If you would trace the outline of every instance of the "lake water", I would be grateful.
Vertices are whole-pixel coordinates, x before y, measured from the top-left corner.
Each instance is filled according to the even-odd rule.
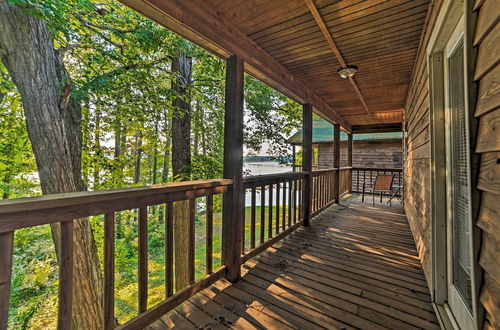
[[[271,161],[266,162],[252,162],[244,163],[244,170],[245,176],[249,176],[279,173],[292,172],[292,166],[285,166],[281,165],[277,162]],[[248,190],[245,195],[245,206],[251,206],[251,194]],[[259,207],[261,199],[261,194],[260,190],[256,190],[256,205]],[[277,198],[276,189],[274,186],[273,191],[273,205],[276,205]],[[283,203],[282,198],[283,191],[283,187],[281,187],[280,192],[280,205],[288,205],[288,202]],[[265,195],[266,206],[268,203],[269,190],[265,191],[266,197]],[[288,188],[287,190],[286,196],[288,196]],[[300,194],[297,192],[297,196]]]
[[[252,176],[256,175],[271,174],[276,173],[291,172],[292,170],[291,166],[285,166],[281,165],[277,162],[273,161],[268,161],[264,162],[252,162],[244,163],[244,171],[245,175]],[[250,172],[249,175],[245,173]]]

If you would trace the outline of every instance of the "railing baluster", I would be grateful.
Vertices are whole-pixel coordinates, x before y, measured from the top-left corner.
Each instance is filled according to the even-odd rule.
[[[324,205],[325,205],[329,202],[328,186],[329,173],[326,173],[324,177],[324,186],[323,184],[324,192]]]
[[[316,177],[312,177],[311,180],[311,212],[312,214],[315,210],[316,201],[315,199],[316,181]]]
[[[280,225],[280,187],[281,183],[279,181],[276,185],[276,235],[280,234],[279,233]]]
[[[59,282],[59,296],[58,319],[58,324],[57,326],[58,330],[67,329],[72,329],[72,313],[73,291],[73,249],[74,243],[73,239],[74,225],[74,221],[72,220],[60,223],[60,259]]]
[[[286,201],[287,191],[287,181],[284,181],[283,184],[283,188],[282,197],[283,201],[282,216],[282,230],[284,231],[286,228],[286,223],[287,205],[288,205]]]
[[[321,201],[320,197],[321,189],[321,176],[318,176],[317,179],[317,210],[319,210],[321,206]]]
[[[213,270],[212,271],[213,261],[213,195],[206,195],[206,274],[211,274]]]
[[[327,185],[328,173],[326,173],[322,175],[322,182],[323,180],[322,187],[322,197],[323,195],[322,202],[322,207],[327,204],[328,200],[327,189]]]
[[[147,309],[148,283],[148,220],[148,216],[147,207],[142,207],[144,208],[139,208],[139,255],[138,254],[139,262],[139,285],[138,289],[139,299],[139,313],[145,312]]]
[[[333,185],[334,177],[334,173],[330,173],[329,184],[329,188],[328,188],[330,193],[329,202],[331,202],[334,198]]]
[[[288,227],[290,227],[292,223],[292,195],[293,185],[293,181],[289,181],[289,185],[288,190],[289,188],[288,199]]]
[[[312,205],[311,208],[311,212],[314,212],[316,209],[316,189],[317,177],[312,177],[312,186],[311,201]]]
[[[265,235],[265,185],[261,186],[261,214],[260,227],[261,225],[260,232],[260,242],[261,244],[264,243]]]
[[[273,189],[274,185],[270,183],[269,188],[269,193],[268,197],[269,201],[268,212],[268,216],[269,220],[268,225],[268,238],[272,238],[273,236],[273,193]]]
[[[319,197],[320,189],[319,190],[320,182],[320,176],[317,176],[316,179],[316,199],[315,197],[316,202],[316,206],[315,211],[319,209],[320,207],[320,201]]]
[[[326,203],[329,203],[330,201],[331,196],[330,187],[331,173],[327,173],[326,176],[326,183],[325,187],[326,191],[325,190],[326,198]]]
[[[311,177],[310,184],[311,184],[310,199],[310,213],[312,213],[314,212],[315,204],[314,196],[315,186],[315,177]]]
[[[357,170],[356,173],[356,179],[357,183],[356,181],[357,185],[356,184],[357,189],[356,187],[356,192],[359,192],[359,180],[360,182],[359,177],[359,170]]]
[[[317,176],[316,193],[316,201],[317,207],[316,206],[317,211],[320,207],[321,205],[321,175],[319,175]]]
[[[372,189],[373,192],[374,184],[373,175],[373,171],[370,171],[370,181]]]
[[[298,179],[300,180],[297,180],[298,185],[299,185],[297,189],[298,193],[299,207],[299,220],[302,220],[304,216],[303,211],[304,209],[304,205],[302,205],[302,183],[303,185],[302,179]]]
[[[323,199],[323,205],[326,205],[328,202],[328,184],[327,182],[329,173],[326,173],[323,177],[323,182],[324,180],[323,187],[324,191],[323,194],[324,198]]]
[[[363,180],[366,184],[366,170],[363,170]]]
[[[246,221],[246,210],[245,206],[246,196],[247,190],[245,189],[244,188],[242,208],[241,215],[242,219],[240,220],[242,221],[241,226],[241,253],[244,254],[245,252],[245,241]]]
[[[12,272],[13,241],[14,243],[14,231],[0,233],[0,305],[0,330],[7,330],[9,309]]]
[[[174,246],[173,241],[173,203],[169,201],[166,205],[166,212],[165,231],[166,239],[165,254],[166,254],[165,258],[166,268],[165,266],[166,276],[166,294],[168,298],[173,295],[174,278],[173,273],[173,250]]]
[[[322,192],[323,194],[322,187],[323,175],[322,177],[321,173],[318,177],[318,209],[320,209],[322,205]]]
[[[188,260],[188,264],[189,284],[193,284],[195,280],[195,225],[196,203],[196,199],[190,199],[189,202],[189,239]]]
[[[320,174],[318,177],[318,209],[320,209],[322,205],[322,195],[323,191],[322,186],[323,176]]]
[[[115,327],[114,306],[115,273],[115,212],[106,214],[105,213],[104,222],[104,300],[104,329],[112,329]]]
[[[256,188],[252,186],[251,195],[251,238],[250,245],[251,249],[255,249],[255,237],[256,217]]]
[[[297,221],[297,182],[298,181],[294,180],[294,184],[293,199],[293,223],[295,224]]]

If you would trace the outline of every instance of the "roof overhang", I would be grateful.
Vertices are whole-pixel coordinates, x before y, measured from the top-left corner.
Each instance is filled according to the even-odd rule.
[[[245,65],[245,71],[260,80],[291,98],[300,103],[309,103],[313,105],[314,112],[319,114],[329,120],[340,124],[345,130],[350,131],[351,125],[330,106],[300,81],[280,63],[274,59],[253,41],[232,24],[219,15],[203,1],[193,0],[172,1],[162,0],[119,0],[123,3],[212,53],[226,60],[232,53],[244,59]]]
[[[354,0],[350,1],[328,0],[278,0],[274,1],[262,0],[119,0],[125,4],[221,58],[227,59],[232,54],[239,56],[245,63],[246,72],[300,103],[311,103],[314,112],[331,122],[340,124],[345,131],[350,132],[353,125],[360,132],[366,132],[368,124],[378,131],[386,132],[392,128],[382,126],[402,122],[405,103],[420,40],[426,21],[430,0]],[[342,80],[335,70],[345,64],[354,64],[360,68],[354,79]]]

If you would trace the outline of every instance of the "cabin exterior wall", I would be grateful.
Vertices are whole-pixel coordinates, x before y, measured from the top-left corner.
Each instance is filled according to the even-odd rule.
[[[477,21],[474,36],[474,45],[477,50],[474,78],[478,85],[476,107],[474,115],[479,119],[479,126],[476,143],[476,152],[481,154],[478,187],[482,192],[482,198],[477,225],[483,230],[480,251],[479,264],[483,270],[484,278],[480,293],[480,301],[485,311],[485,318],[484,329],[500,329],[500,185],[500,48],[500,11],[497,0],[485,0],[476,2]]]
[[[480,155],[479,176],[476,187],[481,191],[481,202],[479,208],[479,216],[474,220],[478,227],[482,229],[478,261],[482,271],[480,281],[479,300],[484,310],[484,319],[482,325],[483,329],[500,329],[500,261],[498,252],[500,248],[500,89],[500,26],[499,21],[500,13],[497,0],[477,0],[472,15],[477,14],[473,41],[476,54],[475,68],[473,76],[477,89],[477,96],[474,115],[479,121],[478,131],[470,130],[471,138],[476,144],[475,152]],[[435,289],[433,281],[432,257],[431,190],[431,162],[429,76],[427,49],[430,36],[435,26],[436,19],[443,1],[439,0],[431,4],[426,26],[421,42],[405,106],[405,128],[407,132],[407,143],[404,157],[405,187],[405,209],[431,293]]]
[[[394,139],[396,140],[360,141],[353,141],[353,167],[391,168],[401,168],[402,164],[402,154],[401,139]],[[321,169],[332,168],[334,155],[333,148],[333,143],[320,143],[318,146],[318,168]],[[347,160],[348,154],[347,145],[347,141],[341,141],[340,156],[340,166],[347,166]]]
[[[425,29],[422,36],[415,64],[412,78],[405,106],[405,129],[407,133],[406,149],[404,157],[405,203],[405,209],[429,287],[432,291],[433,286],[432,279],[432,242],[430,202],[430,159],[431,153],[430,138],[429,87],[429,75],[426,51],[430,36],[443,0],[433,1],[430,6]]]

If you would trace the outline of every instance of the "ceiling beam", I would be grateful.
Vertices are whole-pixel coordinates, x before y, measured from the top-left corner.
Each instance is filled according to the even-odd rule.
[[[350,131],[351,127],[350,123],[311,89],[304,84],[294,75],[229,21],[217,13],[202,0],[119,0],[123,3],[212,53],[225,59],[233,54],[242,58],[245,63],[245,71],[267,84],[300,103],[309,103],[313,105],[315,112],[342,126],[345,130]]]
[[[384,124],[362,125],[353,125],[352,128],[352,133],[354,134],[371,133],[392,132],[402,132],[402,123],[390,123],[388,124]]]
[[[329,31],[321,15],[315,5],[313,0],[305,0],[306,4],[314,18],[317,24],[325,38],[332,51],[343,68],[347,66],[347,65],[341,53]],[[368,114],[370,111],[365,99],[362,94],[359,87],[354,79],[355,78],[347,78],[357,96]]]

